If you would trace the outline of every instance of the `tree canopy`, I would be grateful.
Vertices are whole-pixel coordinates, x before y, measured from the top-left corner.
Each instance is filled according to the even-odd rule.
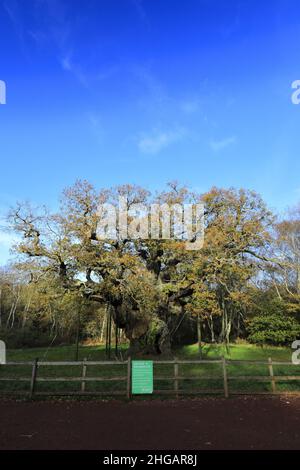
[[[52,213],[46,207],[34,208],[28,203],[20,203],[9,212],[10,228],[19,234],[20,242],[13,248],[18,256],[14,268],[0,275],[2,312],[4,307],[4,291],[12,306],[6,308],[5,322],[2,314],[2,327],[11,328],[17,311],[21,309],[20,324],[23,328],[33,310],[36,321],[47,324],[50,320],[45,314],[41,320],[36,312],[49,312],[51,324],[76,325],[77,311],[84,309],[86,320],[99,308],[102,312],[109,311],[116,329],[123,331],[131,346],[131,351],[163,353],[169,351],[179,328],[186,322],[198,319],[202,333],[207,340],[228,342],[232,339],[246,334],[247,319],[270,312],[275,298],[284,304],[282,311],[298,320],[300,287],[299,241],[300,213],[296,211],[287,219],[279,223],[258,194],[242,189],[213,188],[204,194],[198,194],[175,182],[169,183],[165,190],[153,194],[139,186],[125,185],[97,190],[88,181],[79,181],[63,192],[58,212]],[[109,203],[116,207],[120,196],[126,197],[129,224],[131,220],[130,209],[135,204],[167,204],[171,207],[175,204],[200,203],[204,204],[204,244],[200,250],[186,250],[185,239],[118,238],[101,240],[97,236],[97,223],[99,219],[99,204]],[[256,302],[264,292],[265,311],[259,311]],[[33,304],[38,296],[39,307]]]

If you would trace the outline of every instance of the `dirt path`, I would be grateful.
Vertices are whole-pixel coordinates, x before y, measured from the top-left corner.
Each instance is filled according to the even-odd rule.
[[[221,398],[208,398],[184,400],[144,401],[127,403],[114,401],[50,401],[44,402],[0,401],[0,449],[101,449],[106,450],[169,449],[300,449],[300,398],[274,397],[242,397],[225,400]]]

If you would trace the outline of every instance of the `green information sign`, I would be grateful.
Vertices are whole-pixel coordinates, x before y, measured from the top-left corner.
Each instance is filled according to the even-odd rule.
[[[132,394],[149,394],[153,393],[153,361],[132,361]]]

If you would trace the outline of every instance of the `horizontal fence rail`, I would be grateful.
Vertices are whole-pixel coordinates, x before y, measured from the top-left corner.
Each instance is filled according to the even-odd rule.
[[[279,382],[299,382],[299,387],[292,393],[300,393],[300,372],[300,368],[287,361],[272,361],[272,359],[255,361],[251,360],[232,360],[223,358],[213,360],[169,360],[153,361],[154,369],[154,387],[153,394],[160,395],[175,395],[178,399],[179,395],[222,394],[226,397],[236,394],[273,394],[282,393],[278,388]],[[131,358],[124,361],[90,361],[86,360],[80,361],[42,361],[36,360],[28,362],[20,361],[10,362],[0,365],[0,393],[5,395],[26,394],[31,398],[37,395],[67,395],[113,396],[117,395],[131,398]],[[270,390],[258,391],[240,390],[236,389],[231,385],[238,382],[245,383],[270,383]],[[202,366],[216,365],[220,368],[215,373],[186,375],[182,369],[186,365],[193,369]],[[38,384],[52,384],[67,383],[80,384],[77,390],[39,390]],[[79,375],[75,376],[70,375],[43,375],[43,369],[47,368],[56,373],[62,367],[68,368],[72,367],[79,368]],[[179,386],[184,382],[191,384],[204,381],[210,383],[216,381],[222,384],[217,388],[200,388],[196,385],[191,388],[185,389]],[[1,384],[6,382],[23,383],[28,382],[29,386],[24,390],[4,390]],[[113,389],[87,390],[87,384],[117,384]],[[292,373],[285,375],[274,373],[274,367],[290,366],[299,375]],[[266,376],[255,373],[247,374],[247,370],[251,370],[255,367],[265,367]],[[19,375],[10,376],[5,373],[10,366],[19,370]],[[166,366],[170,369],[163,376],[155,371],[162,366]],[[172,383],[171,387],[162,389],[158,387],[157,383]],[[118,370],[116,375],[112,375],[116,366],[124,368],[121,375]],[[232,367],[244,373],[232,374]],[[89,375],[93,370],[97,370],[100,375]],[[25,376],[23,368],[28,368],[28,375]],[[121,390],[120,384],[125,385]]]

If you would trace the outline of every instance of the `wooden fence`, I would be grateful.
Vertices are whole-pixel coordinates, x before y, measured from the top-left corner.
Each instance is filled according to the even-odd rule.
[[[6,395],[27,394],[31,399],[36,395],[65,395],[69,396],[73,395],[112,396],[119,395],[131,399],[131,359],[124,361],[50,361],[41,361],[37,359],[32,362],[9,362],[4,365],[0,365],[0,393]],[[154,386],[153,394],[160,395],[164,394],[179,397],[179,395],[222,394],[227,398],[233,394],[270,394],[283,393],[276,388],[279,382],[300,381],[300,375],[275,375],[273,366],[285,366],[296,367],[290,362],[273,361],[270,357],[268,361],[230,360],[223,358],[214,360],[171,360],[153,361],[154,367],[164,365],[171,366],[172,374],[164,375],[154,375],[154,383],[167,381],[173,384],[172,388],[160,389]],[[220,368],[220,375],[180,375],[180,367],[184,365],[189,366],[209,365],[218,364]],[[61,366],[68,367],[75,366],[80,368],[81,372],[79,376],[41,376],[40,371],[45,367],[52,367],[58,370]],[[232,381],[248,382],[267,382],[271,385],[269,391],[258,391],[233,390],[230,386]],[[244,372],[246,365],[255,366],[266,366],[267,375],[233,375],[229,373],[228,366],[241,365]],[[78,390],[74,391],[65,390],[61,391],[43,391],[37,390],[37,384],[53,382],[79,383]],[[222,380],[222,387],[217,389],[197,389],[193,387],[187,390],[180,388],[180,382],[185,381],[211,381]],[[101,368],[110,367],[109,373],[116,365],[124,367],[124,375],[112,376],[91,376],[86,373],[94,367]],[[109,383],[124,383],[124,389],[87,391],[87,384],[92,382]],[[31,368],[31,376],[5,376],[5,369],[10,366],[22,368],[26,366]],[[2,382],[29,382],[27,390],[1,390]],[[300,393],[300,382],[299,387],[294,393]]]

